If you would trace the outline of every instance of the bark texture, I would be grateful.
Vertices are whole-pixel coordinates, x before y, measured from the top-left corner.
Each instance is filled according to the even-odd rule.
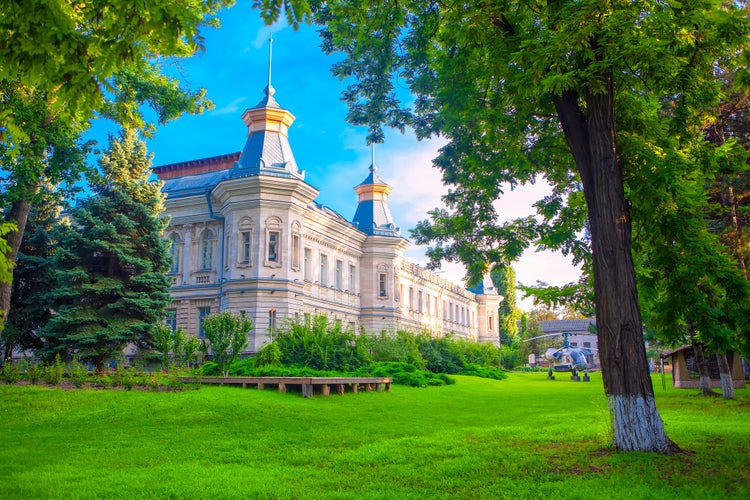
[[[716,396],[717,394],[711,389],[711,381],[709,369],[702,344],[693,340],[692,344],[695,358],[699,373],[699,388],[702,395],[709,396]]]
[[[17,230],[7,234],[6,239],[11,251],[5,255],[11,262],[15,262],[20,248],[31,205],[28,200],[23,199],[14,203],[7,218],[8,221],[14,221],[17,225]],[[2,311],[2,325],[5,325],[9,313],[11,297],[11,283],[0,283],[0,311]]]
[[[575,92],[566,92],[556,98],[555,103],[569,146],[572,152],[583,183],[589,218],[592,243],[593,267],[598,339],[604,386],[611,412],[614,445],[617,450],[671,453],[678,449],[666,435],[663,423],[656,408],[642,333],[642,324],[638,301],[633,260],[631,253],[631,225],[628,204],[625,198],[621,168],[617,155],[613,93],[610,75],[602,74],[601,81],[606,91],[588,92],[585,96],[585,114],[579,102],[580,97]]]
[[[731,371],[727,358],[726,353],[717,353],[716,356],[718,364],[720,376],[722,392],[723,399],[729,399],[734,400],[736,399]]]

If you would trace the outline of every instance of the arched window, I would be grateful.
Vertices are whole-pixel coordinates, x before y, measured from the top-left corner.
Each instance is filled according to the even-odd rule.
[[[182,241],[180,237],[177,233],[173,233],[169,239],[170,243],[170,252],[171,262],[170,273],[177,274],[180,270],[180,265],[182,245]]]
[[[213,256],[215,240],[215,236],[211,230],[206,229],[201,233],[200,242],[200,266],[201,270],[208,270],[213,269]]]

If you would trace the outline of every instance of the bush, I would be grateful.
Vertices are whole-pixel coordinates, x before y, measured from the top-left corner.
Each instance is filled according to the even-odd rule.
[[[507,378],[507,372],[494,367],[481,366],[475,364],[471,364],[459,373],[462,375],[466,375],[499,380],[503,380]]]
[[[6,361],[2,366],[0,370],[0,379],[7,384],[13,384],[18,381],[21,377],[21,375],[18,371],[16,365],[9,361]]]
[[[329,323],[326,316],[316,316],[307,324],[292,321],[284,328],[276,332],[273,337],[273,342],[278,348],[281,353],[280,361],[285,365],[309,367],[318,370],[350,371],[369,364],[371,357],[364,342],[358,340],[354,332],[348,329],[343,331],[340,322]]]
[[[42,376],[44,381],[52,385],[59,385],[64,375],[65,367],[61,359],[59,354],[57,354],[53,362],[43,368],[43,372]]]
[[[24,366],[25,378],[32,384],[36,384],[42,378],[43,372],[43,366],[34,363],[27,359],[24,362]]]
[[[454,384],[455,380],[444,374],[437,374],[418,368],[411,364],[403,362],[378,362],[360,370],[355,374],[358,376],[364,376],[387,377],[392,378],[394,383],[408,386],[421,387],[447,385]]]
[[[258,353],[254,361],[255,366],[282,366],[282,353],[278,343],[272,341],[271,343],[264,345]]]
[[[82,365],[78,359],[73,359],[72,366],[69,375],[70,378],[75,387],[78,388],[82,387],[88,378],[88,372],[84,369]]]

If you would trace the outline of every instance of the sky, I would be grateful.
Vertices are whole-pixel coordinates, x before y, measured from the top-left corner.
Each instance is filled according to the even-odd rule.
[[[296,31],[280,23],[270,27],[263,24],[258,11],[252,9],[248,0],[240,0],[236,6],[222,12],[220,29],[205,28],[202,34],[205,38],[205,51],[169,69],[190,89],[206,88],[215,108],[200,115],[187,115],[160,127],[147,144],[154,157],[155,166],[242,151],[248,130],[240,118],[245,109],[255,106],[261,100],[268,79],[269,37],[273,35],[272,85],[276,89],[275,100],[297,117],[289,132],[289,140],[298,166],[306,172],[305,180],[320,191],[318,201],[351,220],[356,210],[357,198],[353,188],[368,176],[372,153],[366,142],[367,127],[355,127],[345,122],[347,105],[339,99],[346,85],[330,73],[331,66],[340,56],[326,56],[319,47],[320,41],[314,28],[305,26]],[[404,135],[393,130],[386,132],[386,142],[376,145],[374,154],[379,176],[394,188],[388,202],[402,236],[409,238],[409,231],[417,222],[428,218],[427,211],[442,206],[441,197],[449,189],[442,184],[440,171],[431,165],[443,141],[438,139],[419,141],[408,130]],[[530,248],[514,266],[517,281],[525,285],[534,285],[538,280],[555,286],[578,280],[580,273],[565,256],[551,252],[537,252]],[[536,213],[530,205],[550,191],[546,185],[536,185],[509,191],[497,204],[501,218],[508,219]],[[440,275],[458,283],[463,282],[464,270],[460,265],[442,264]],[[424,266],[427,262],[424,247],[413,246],[405,255],[413,262]],[[519,292],[518,307],[528,311],[534,307],[530,300],[523,300]]]

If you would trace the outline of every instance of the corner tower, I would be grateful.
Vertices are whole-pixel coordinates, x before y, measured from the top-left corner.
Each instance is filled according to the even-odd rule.
[[[388,205],[388,197],[393,189],[378,177],[373,152],[373,158],[368,177],[354,189],[358,196],[358,206],[352,222],[363,232],[369,236],[387,236],[400,237],[400,230],[396,227]]]
[[[241,117],[248,128],[248,135],[246,143],[240,157],[233,170],[232,177],[243,177],[259,175],[266,175],[282,177],[289,177],[304,180],[304,171],[299,170],[293,155],[288,139],[288,131],[295,118],[293,114],[282,108],[274,98],[275,91],[271,82],[272,52],[272,39],[269,39],[269,48],[268,84],[264,90],[265,97],[255,106],[246,110]]]

